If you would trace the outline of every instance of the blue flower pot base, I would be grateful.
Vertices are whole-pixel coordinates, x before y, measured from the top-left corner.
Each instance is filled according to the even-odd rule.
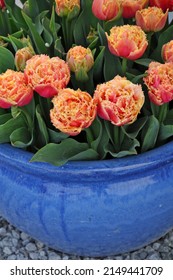
[[[65,253],[94,257],[101,257],[120,254],[138,249],[160,238],[173,228],[173,143],[169,143],[161,147],[137,156],[113,160],[81,162],[72,162],[60,167],[56,167],[46,163],[33,163],[29,162],[32,155],[28,152],[13,147],[7,144],[0,145],[0,195],[0,215],[21,230],[52,248]]]

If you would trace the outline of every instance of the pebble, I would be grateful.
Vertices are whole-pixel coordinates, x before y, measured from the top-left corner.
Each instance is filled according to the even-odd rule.
[[[29,252],[32,252],[37,250],[36,245],[35,244],[30,242],[30,244],[29,242],[26,246],[26,250]]]
[[[62,253],[47,247],[41,242],[34,240],[25,233],[20,231],[14,227],[6,221],[0,216],[0,259],[3,260],[70,260],[84,260],[82,259],[89,260],[97,259],[114,260],[173,260],[173,230],[160,239],[153,243],[141,249],[129,253],[125,253],[121,255],[112,256],[108,256],[103,258],[97,258],[83,257]]]

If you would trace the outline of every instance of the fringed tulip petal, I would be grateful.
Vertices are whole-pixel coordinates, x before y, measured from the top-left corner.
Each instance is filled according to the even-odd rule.
[[[89,127],[95,118],[96,114],[96,101],[86,92],[82,91],[79,89],[75,91],[75,90],[68,88],[59,91],[59,94],[52,99],[53,105],[55,106],[51,109],[50,113],[50,117],[53,124],[56,128],[65,133],[69,135],[74,136],[78,134],[85,128]]]
[[[106,120],[111,121],[111,123],[117,126],[121,126],[127,124],[132,123],[136,120],[137,116],[141,109],[143,105],[144,101],[144,94],[142,90],[141,85],[136,85],[127,80],[125,77],[116,76],[114,79],[105,83],[98,85],[96,89],[94,94],[94,98],[98,104],[97,112],[100,117]]]
[[[161,105],[170,101],[173,100],[173,63],[171,62],[163,64],[156,62],[151,62],[147,71],[147,75],[144,79],[144,82],[148,88],[148,93],[151,101],[157,105]]]
[[[31,59],[27,61],[26,65],[25,72],[24,72],[27,79],[29,85],[32,86],[35,91],[39,94],[44,97],[52,97],[58,93],[59,89],[65,88],[67,85],[70,79],[70,71],[68,66],[66,62],[63,60],[57,57],[49,58],[48,56],[44,55],[36,55],[31,58]]]
[[[110,35],[107,34],[108,46],[111,53],[118,56],[132,60],[135,60],[141,57],[144,53],[148,45],[148,43],[146,39],[146,35],[143,31],[139,26],[125,25],[121,26],[119,26],[113,27],[110,31]]]
[[[11,70],[7,70],[5,73],[0,75],[0,107],[3,108],[9,108],[14,105],[19,106],[23,106],[29,104],[33,97],[33,92],[32,88],[28,85],[27,85],[24,74],[22,72],[18,72]]]

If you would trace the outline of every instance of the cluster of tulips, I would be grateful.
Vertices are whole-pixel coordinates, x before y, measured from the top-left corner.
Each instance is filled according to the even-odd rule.
[[[95,17],[102,26],[106,40],[108,51],[116,57],[120,58],[122,62],[122,73],[118,73],[113,79],[96,84],[94,89],[91,93],[81,88],[74,89],[71,82],[72,74],[81,86],[89,81],[89,72],[93,69],[95,61],[94,52],[88,47],[80,45],[71,45],[61,57],[55,56],[51,57],[46,54],[37,54],[31,44],[17,50],[15,54],[15,64],[16,70],[9,69],[0,75],[0,108],[8,109],[13,106],[24,106],[30,103],[33,98],[37,94],[44,98],[51,99],[52,107],[50,110],[50,118],[51,122],[55,128],[64,133],[71,136],[76,136],[84,129],[90,127],[97,115],[104,120],[109,121],[116,126],[122,126],[135,122],[144,104],[146,98],[143,86],[147,88],[147,97],[155,104],[159,106],[173,100],[173,40],[170,41],[163,45],[161,50],[162,62],[151,61],[142,78],[143,85],[135,83],[129,80],[126,74],[128,61],[132,63],[141,58],[146,57],[150,47],[150,41],[153,34],[162,30],[168,22],[168,13],[173,10],[173,1],[145,0],[108,0],[92,0],[92,12]],[[55,0],[54,4],[56,13],[59,18],[71,20],[79,15],[81,7],[80,0]],[[107,23],[118,22],[123,17],[124,25],[116,24],[107,29]],[[6,9],[5,2],[1,0],[0,5],[1,10]],[[89,35],[93,36],[95,31],[92,31]]]

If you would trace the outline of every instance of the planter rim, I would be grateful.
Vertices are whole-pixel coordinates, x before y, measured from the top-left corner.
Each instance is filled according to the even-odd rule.
[[[14,147],[9,144],[0,144],[0,159],[4,158],[9,164],[17,166],[20,165],[25,165],[31,170],[35,171],[36,168],[47,172],[71,172],[76,173],[84,171],[84,172],[91,171],[106,171],[106,169],[116,172],[116,175],[128,174],[142,171],[154,168],[158,168],[171,162],[173,162],[173,142],[171,142],[141,154],[128,156],[127,157],[111,159],[103,160],[81,161],[73,161],[69,162],[64,165],[60,166],[55,166],[51,164],[44,162],[30,162],[30,160],[33,155],[33,153]]]

